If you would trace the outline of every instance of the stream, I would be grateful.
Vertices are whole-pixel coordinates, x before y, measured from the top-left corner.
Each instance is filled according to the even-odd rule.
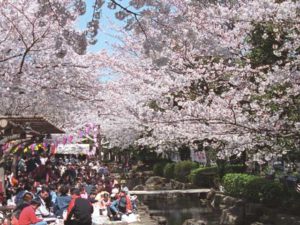
[[[156,197],[152,197],[152,196],[142,200],[144,204],[148,206],[151,214],[155,216],[162,216],[166,218],[169,225],[182,225],[186,219],[191,219],[193,218],[199,220],[207,221],[207,225],[219,225],[220,214],[211,208],[206,206],[201,203],[200,199],[190,194],[183,197],[173,198],[169,199],[165,199]]]

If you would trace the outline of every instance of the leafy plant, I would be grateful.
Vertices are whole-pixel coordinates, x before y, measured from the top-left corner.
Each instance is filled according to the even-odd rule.
[[[174,177],[174,173],[175,163],[167,163],[164,168],[163,172],[164,176],[165,177],[169,179],[173,179]]]
[[[262,203],[268,205],[279,205],[282,201],[284,192],[283,191],[283,187],[280,183],[265,179],[261,177],[247,174],[232,173],[230,174],[226,174],[223,179],[223,184],[226,193],[234,197],[243,198],[251,202]]]
[[[187,161],[182,161],[175,164],[174,171],[174,176],[176,180],[183,182],[188,182],[188,176],[192,170],[198,168],[198,163],[191,161],[185,160]]]
[[[164,168],[168,162],[169,161],[161,161],[159,162],[155,164],[154,163],[153,170],[154,175],[159,176],[164,176]]]
[[[205,167],[196,169],[191,171],[189,178],[190,182],[195,185],[201,187],[212,187],[214,184],[214,182],[217,177],[217,170],[218,170],[216,166],[212,167]]]

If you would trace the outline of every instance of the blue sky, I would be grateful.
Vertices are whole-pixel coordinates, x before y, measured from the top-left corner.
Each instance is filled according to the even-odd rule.
[[[115,14],[119,9],[114,10],[108,9],[107,4],[108,0],[107,0],[105,4],[102,8],[100,22],[100,30],[98,31],[97,40],[98,40],[96,44],[88,47],[88,52],[97,52],[104,49],[108,51],[109,53],[113,54],[114,50],[111,45],[121,42],[117,39],[112,37],[111,35],[116,35],[119,33],[110,27],[111,22],[112,22],[119,27],[125,26],[125,22],[119,20],[115,18]],[[93,12],[93,8],[94,0],[86,0],[87,7],[87,11],[84,15],[79,18],[78,23],[78,28],[82,30],[86,28],[87,23],[91,20]],[[115,80],[119,77],[119,74],[114,73],[108,68],[101,70],[100,82],[105,83],[110,81]],[[128,0],[117,1],[127,8],[129,0]]]
[[[105,49],[106,49],[111,52],[112,50],[111,44],[117,43],[119,41],[109,35],[115,35],[118,33],[110,27],[110,23],[113,22],[118,26],[122,27],[123,25],[124,27],[124,22],[122,21],[117,20],[114,15],[116,11],[114,10],[108,9],[107,5],[107,1],[102,8],[102,10],[100,22],[100,30],[97,37],[98,41],[95,45],[89,47],[87,51],[96,52],[100,50]],[[87,13],[80,17],[78,23],[78,27],[83,30],[86,26],[88,21],[90,21],[92,17],[93,11],[93,7],[94,1],[90,0],[86,0],[87,8]],[[121,3],[126,6],[128,5],[128,0],[123,0]]]

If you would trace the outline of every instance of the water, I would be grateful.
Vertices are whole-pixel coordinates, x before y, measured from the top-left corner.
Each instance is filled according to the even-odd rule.
[[[164,216],[167,220],[169,225],[182,225],[186,219],[191,219],[193,218],[199,220],[203,220],[207,222],[207,225],[219,225],[220,213],[214,210],[214,209],[203,204],[199,198],[192,195],[187,195],[183,197],[174,198],[170,199],[154,198],[149,196],[148,198],[143,200],[144,204],[148,206],[151,214],[157,216]]]

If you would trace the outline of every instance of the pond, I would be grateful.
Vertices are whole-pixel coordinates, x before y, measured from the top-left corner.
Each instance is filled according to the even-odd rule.
[[[151,214],[155,216],[163,216],[167,219],[168,225],[182,225],[186,219],[191,219],[193,218],[199,220],[203,220],[207,222],[207,225],[219,225],[220,213],[202,203],[200,199],[196,196],[190,194],[181,197],[168,199],[164,199],[150,196],[146,199],[142,200],[144,204],[148,206]]]

